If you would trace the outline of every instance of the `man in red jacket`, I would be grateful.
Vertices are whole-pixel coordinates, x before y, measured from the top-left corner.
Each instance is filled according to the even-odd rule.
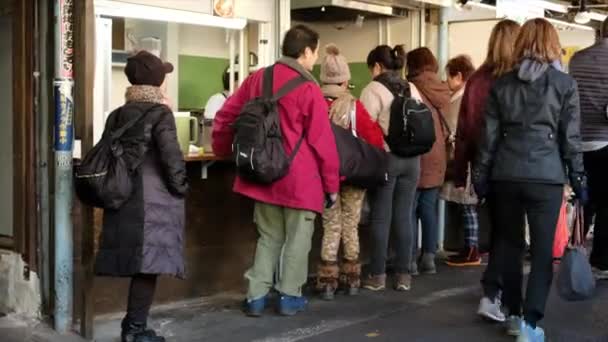
[[[283,58],[274,65],[273,89],[274,93],[295,77],[302,76],[309,80],[279,100],[279,110],[280,124],[285,152],[289,156],[303,136],[302,144],[297,151],[286,176],[269,185],[253,183],[239,177],[235,180],[234,191],[255,200],[254,220],[258,229],[259,237],[253,266],[245,274],[249,284],[245,310],[249,316],[260,316],[264,309],[267,294],[273,285],[273,277],[280,263],[280,278],[275,287],[281,294],[278,311],[283,315],[293,315],[305,309],[307,302],[300,291],[307,279],[308,269],[308,259],[314,227],[315,215],[323,212],[325,195],[334,203],[339,189],[339,159],[332,130],[327,116],[328,106],[318,85],[310,73],[318,57],[319,34],[300,24],[287,32],[282,45]],[[261,95],[264,70],[250,76],[216,115],[213,131],[213,151],[219,155],[231,155],[234,130],[232,126],[245,104]]]

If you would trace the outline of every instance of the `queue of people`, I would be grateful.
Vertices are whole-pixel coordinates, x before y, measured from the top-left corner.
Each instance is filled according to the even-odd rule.
[[[565,185],[570,185],[578,202],[587,203],[586,165],[588,169],[592,209],[595,214],[595,238],[591,262],[600,276],[608,275],[608,254],[604,241],[608,235],[602,159],[608,147],[607,97],[601,85],[608,82],[608,70],[596,60],[608,60],[608,19],[602,26],[603,41],[575,55],[571,67],[574,78],[562,71],[560,42],[555,28],[545,19],[533,19],[521,25],[508,19],[498,23],[491,34],[486,61],[476,71],[467,55],[456,56],[445,66],[448,81],[439,80],[439,64],[429,48],[421,48],[406,52],[404,46],[377,46],[368,54],[367,63],[372,79],[357,99],[349,92],[350,70],[346,59],[335,45],[328,45],[321,65],[320,86],[311,73],[319,55],[321,36],[302,24],[287,31],[282,47],[283,57],[274,65],[250,75],[214,115],[213,150],[219,156],[234,156],[238,170],[233,191],[255,200],[254,219],[259,235],[252,267],[244,274],[249,283],[243,310],[250,316],[261,316],[269,302],[267,297],[273,288],[279,293],[277,311],[288,317],[306,309],[308,301],[301,292],[308,278],[308,260],[317,215],[323,217],[323,240],[315,287],[324,299],[331,300],[338,289],[355,296],[361,288],[377,292],[387,288],[386,266],[390,246],[395,253],[393,289],[407,292],[413,287],[413,274],[436,274],[435,255],[438,243],[437,205],[440,198],[458,204],[465,229],[464,250],[446,261],[451,266],[480,266],[477,205],[488,202],[492,226],[489,262],[482,279],[484,294],[477,314],[506,324],[506,331],[521,341],[544,341],[544,332],[537,324],[542,320],[553,274],[552,246]],[[165,340],[145,325],[159,274],[183,277],[185,167],[162,83],[173,66],[144,51],[128,60],[125,72],[133,86],[127,90],[127,103],[111,114],[105,134],[140,146],[141,158],[125,159],[130,168],[139,170],[132,197],[120,208],[105,211],[102,238],[96,265],[97,274],[132,278],[127,313],[122,326],[122,341],[161,342]],[[348,182],[334,131],[337,127],[347,130],[385,158],[386,176],[381,185],[366,188]],[[368,272],[362,276],[358,227],[365,196],[371,205],[370,232]],[[530,228],[531,269],[525,297],[522,292],[525,217]],[[418,249],[418,220],[423,243]]]

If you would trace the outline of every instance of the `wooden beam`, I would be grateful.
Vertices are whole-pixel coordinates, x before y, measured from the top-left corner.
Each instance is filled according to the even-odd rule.
[[[93,94],[95,66],[95,21],[93,0],[83,0],[74,2],[74,28],[75,50],[74,60],[75,82],[74,94],[75,98],[75,110],[74,114],[78,138],[80,136],[83,156],[93,147]],[[79,288],[80,306],[79,310],[81,335],[87,339],[92,340],[94,331],[94,299],[92,295],[94,276],[93,268],[94,256],[94,225],[93,208],[82,205],[81,221],[76,223],[80,225],[80,246],[81,264],[76,268],[81,270],[80,278],[82,284]]]
[[[14,1],[13,18],[13,111],[14,145],[13,149],[14,161],[14,191],[13,196],[15,212],[14,221],[15,249],[22,254],[24,259],[30,268],[35,270],[37,266],[37,236],[36,232],[37,224],[35,169],[36,165],[36,121],[33,110],[33,57],[32,53],[34,20],[33,5],[32,1]]]

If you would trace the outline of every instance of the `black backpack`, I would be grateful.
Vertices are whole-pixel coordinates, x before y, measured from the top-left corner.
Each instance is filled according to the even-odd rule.
[[[385,140],[392,153],[401,157],[412,157],[424,154],[431,150],[436,140],[434,122],[431,110],[421,101],[412,98],[409,86],[401,93],[393,93],[394,97],[390,110],[389,128]],[[385,85],[390,91],[390,86]]]
[[[75,191],[78,197],[84,204],[105,209],[119,209],[130,197],[133,191],[133,172],[143,160],[142,142],[134,141],[127,141],[121,139],[126,132],[144,117],[145,111],[129,121],[123,126],[113,131],[117,118],[120,113],[120,108],[108,118],[108,123],[100,141],[87,153],[81,163],[74,166],[74,181]],[[140,155],[138,163],[132,163],[131,158],[135,154]]]
[[[248,181],[263,184],[270,184],[282,178],[288,173],[290,165],[301,145],[304,134],[298,141],[289,157],[285,152],[280,124],[280,119],[278,111],[278,100],[307,81],[303,76],[299,76],[287,82],[277,93],[273,95],[273,66],[265,69],[263,77],[263,95],[246,103],[233,125],[235,132],[233,146],[233,156],[236,163],[238,175]]]

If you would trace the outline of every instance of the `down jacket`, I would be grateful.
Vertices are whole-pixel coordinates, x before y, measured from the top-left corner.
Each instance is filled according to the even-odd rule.
[[[115,130],[141,113],[146,113],[142,119],[126,132],[122,139],[130,141],[142,141],[143,162],[135,170],[134,190],[129,200],[119,210],[105,210],[103,217],[103,228],[100,241],[100,247],[96,258],[95,269],[97,275],[106,276],[130,276],[141,273],[146,274],[164,274],[181,278],[185,276],[184,257],[184,229],[185,217],[184,196],[187,189],[185,165],[181,151],[178,144],[174,117],[170,109],[162,104],[162,96],[158,88],[147,86],[130,87],[127,93],[127,103],[112,113],[116,118],[114,127],[106,127],[106,130]]]
[[[478,155],[473,174],[475,184],[482,184],[488,180],[556,184],[564,184],[568,182],[568,175],[582,174],[584,170],[581,149],[579,98],[576,83],[572,77],[552,67],[524,69],[520,67],[497,80],[491,91],[485,112],[485,121]]]

